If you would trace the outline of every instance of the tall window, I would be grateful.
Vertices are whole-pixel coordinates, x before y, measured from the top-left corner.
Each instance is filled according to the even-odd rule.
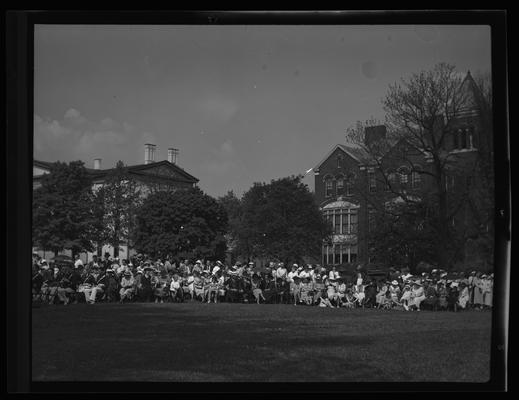
[[[376,180],[375,173],[373,172],[368,172],[369,190],[371,192],[375,192],[376,190]]]
[[[334,248],[334,264],[340,264],[341,262],[340,258],[341,256],[341,245],[335,245]]]
[[[409,172],[408,168],[404,167],[401,167],[398,172],[399,174],[399,178],[401,186],[402,185],[407,185],[409,178]]]
[[[325,181],[325,196],[327,197],[331,197],[333,194],[333,182],[331,178],[327,178]]]
[[[341,234],[341,219],[340,210],[335,210],[334,215],[334,233],[337,234]]]
[[[342,176],[338,176],[340,177],[337,177],[336,185],[336,189],[337,195],[338,196],[344,195],[344,180]]]
[[[344,158],[342,154],[339,154],[337,157],[337,168],[341,168],[342,167],[343,159]]]
[[[348,252],[349,246],[345,245],[342,245],[341,248],[341,252],[342,258],[341,262],[344,263],[345,263],[349,262],[348,257]]]
[[[357,254],[358,250],[356,245],[354,246],[350,246],[350,263],[356,263],[357,261]]]
[[[459,128],[455,131],[454,136],[454,148],[459,150],[464,149],[474,149],[474,126],[469,126],[467,127]]]

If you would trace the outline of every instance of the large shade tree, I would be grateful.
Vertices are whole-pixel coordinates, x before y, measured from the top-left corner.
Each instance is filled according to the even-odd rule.
[[[255,183],[243,196],[241,226],[238,237],[241,249],[248,252],[243,256],[277,258],[285,262],[294,261],[301,261],[304,257],[319,258],[323,241],[330,236],[330,227],[325,221],[315,201],[314,197],[305,184],[301,182],[302,176],[293,176],[271,181],[269,184],[263,183]]]
[[[150,194],[136,211],[136,224],[134,234],[134,245],[140,251],[155,256],[164,256],[170,254],[180,258],[191,258],[221,259],[225,258],[226,242],[224,236],[227,230],[228,221],[226,211],[215,199],[204,193],[198,187],[184,190],[158,192]]]
[[[69,163],[57,162],[52,164],[50,171],[41,178],[41,186],[33,191],[33,213],[32,217],[33,235],[33,245],[57,253],[65,249],[69,249],[75,254],[85,250],[93,251],[95,235],[99,226],[99,221],[93,212],[93,195],[91,189],[91,180],[82,161],[74,161]]]

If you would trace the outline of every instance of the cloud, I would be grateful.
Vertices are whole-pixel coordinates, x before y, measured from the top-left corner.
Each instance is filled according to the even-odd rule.
[[[75,124],[83,124],[87,122],[87,119],[81,115],[81,113],[77,110],[73,108],[71,108],[65,112],[64,119],[66,121],[71,122]]]
[[[122,124],[110,118],[106,118],[98,122],[90,120],[82,115],[78,110],[71,108],[65,112],[61,121],[35,115],[33,125],[35,158],[40,158],[47,161],[80,159],[86,162],[96,157],[106,156],[123,150],[129,141],[128,132],[133,129],[130,124]]]

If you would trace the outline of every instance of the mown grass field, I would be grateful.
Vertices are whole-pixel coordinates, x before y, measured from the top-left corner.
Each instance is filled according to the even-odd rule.
[[[205,304],[195,303],[173,304],[133,303],[56,306],[32,308],[32,380],[37,381],[198,381],[213,382],[274,381],[409,382],[418,381],[441,382],[486,382],[489,378],[491,312],[415,312],[331,309],[288,305],[248,304]]]

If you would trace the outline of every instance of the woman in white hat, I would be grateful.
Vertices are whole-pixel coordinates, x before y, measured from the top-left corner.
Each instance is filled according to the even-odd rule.
[[[403,290],[402,294],[399,300],[400,304],[403,306],[406,311],[409,311],[409,309],[411,298],[411,288],[409,284],[405,284]]]
[[[411,292],[411,298],[412,300],[411,305],[416,308],[417,311],[420,311],[420,308],[421,304],[426,298],[423,286],[420,281],[416,280],[413,284],[413,288]]]
[[[483,285],[483,303],[484,307],[489,308],[493,307],[492,306],[493,288],[493,274],[489,274],[484,280]]]

